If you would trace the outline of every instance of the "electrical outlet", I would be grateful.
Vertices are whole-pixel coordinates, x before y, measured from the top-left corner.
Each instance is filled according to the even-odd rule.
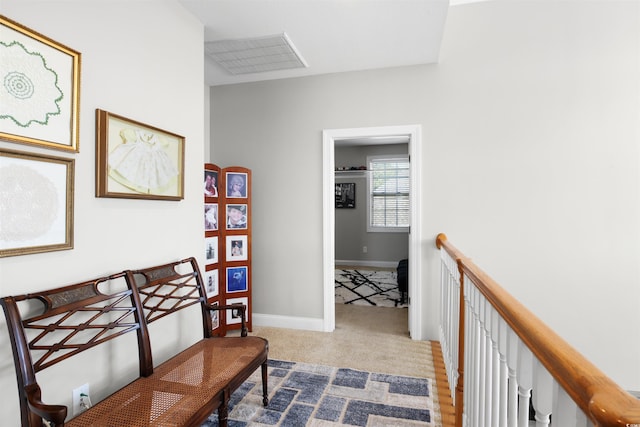
[[[83,401],[81,395],[89,396],[89,384],[87,383],[73,390],[72,399],[73,410],[72,412],[74,417],[85,411],[87,408],[82,405]],[[86,398],[85,401],[89,401]]]
[[[363,253],[367,253],[368,251],[368,250],[367,246],[363,246],[362,251]]]

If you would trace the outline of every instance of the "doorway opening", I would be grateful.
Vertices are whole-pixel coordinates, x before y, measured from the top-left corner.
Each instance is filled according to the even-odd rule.
[[[363,128],[335,129],[323,131],[323,259],[324,307],[323,330],[329,332],[335,330],[335,165],[335,146],[348,139],[352,143],[359,141],[363,144],[387,144],[394,138],[403,137],[408,145],[408,152],[410,159],[410,197],[409,258],[416,262],[409,262],[408,281],[408,292],[410,300],[408,315],[409,332],[412,339],[422,339],[421,293],[420,283],[422,283],[420,264],[421,256],[420,237],[420,195],[419,189],[421,165],[421,125],[408,125],[406,126],[394,126]]]

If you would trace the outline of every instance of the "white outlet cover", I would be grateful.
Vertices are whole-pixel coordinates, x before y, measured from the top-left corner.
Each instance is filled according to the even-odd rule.
[[[72,395],[72,403],[73,415],[74,417],[78,415],[85,410],[81,407],[81,397],[80,399],[81,394],[86,394],[84,395],[90,396],[89,391],[89,384],[87,383],[74,389]]]

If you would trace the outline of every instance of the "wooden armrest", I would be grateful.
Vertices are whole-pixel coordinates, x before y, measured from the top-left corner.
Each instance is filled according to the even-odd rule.
[[[204,306],[209,310],[226,310],[224,309],[238,310],[240,311],[241,321],[241,336],[245,338],[248,334],[246,323],[246,305],[239,303],[238,304],[224,305],[215,305],[205,304]]]
[[[45,420],[51,423],[52,426],[64,426],[64,421],[67,415],[67,407],[62,405],[47,405],[41,401],[41,391],[38,385],[34,383],[34,385],[26,387],[27,401],[31,411]]]

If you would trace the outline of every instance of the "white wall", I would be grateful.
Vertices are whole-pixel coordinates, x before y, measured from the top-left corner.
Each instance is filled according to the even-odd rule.
[[[2,0],[0,13],[82,53],[80,119],[80,153],[70,154],[0,141],[0,147],[75,158],[76,164],[75,189],[75,246],[73,250],[21,256],[0,259],[0,295],[12,295],[73,283],[132,268],[150,266],[190,256],[202,256],[202,201],[201,184],[204,153],[203,36],[202,25],[175,2],[122,1],[42,1]],[[95,111],[96,107],[185,136],[185,199],[178,202],[95,198]],[[77,359],[66,365],[66,374],[44,374],[44,396],[54,403],[70,403],[72,388],[89,381],[92,396],[100,398],[126,380],[121,372],[136,374],[137,353],[134,341],[124,345],[102,346],[89,357]],[[14,369],[3,316],[0,322],[0,411],[3,425],[19,425],[19,411]],[[156,362],[201,337],[200,321],[197,313],[188,313],[178,321],[168,325],[158,341],[159,352]]]
[[[621,1],[569,2],[483,2],[450,8],[439,64],[217,87],[212,88],[212,131],[214,162],[225,165],[240,164],[253,169],[253,260],[254,312],[271,315],[311,318],[322,318],[322,129],[419,124],[423,125],[423,272],[424,339],[437,339],[439,262],[433,239],[441,232],[568,341],[625,388],[640,390],[640,280],[637,261],[640,256],[638,122],[639,115],[640,33],[638,3]]]
[[[613,1],[531,2],[488,2],[450,8],[440,64],[433,76],[434,90],[431,101],[439,108],[427,127],[432,133],[425,138],[434,144],[427,148],[427,191],[435,197],[426,197],[429,235],[442,230],[465,253],[588,358],[627,389],[640,390],[640,240],[639,179],[640,11],[638,2]],[[436,188],[446,177],[448,192]]]

